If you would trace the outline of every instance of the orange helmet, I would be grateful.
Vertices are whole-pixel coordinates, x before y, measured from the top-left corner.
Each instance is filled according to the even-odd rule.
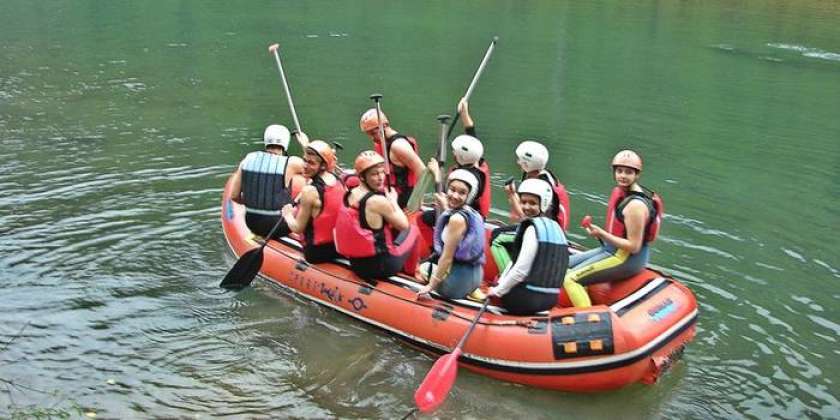
[[[360,128],[362,132],[367,132],[374,129],[379,127],[379,121],[376,108],[372,108],[363,113],[360,119]],[[380,113],[382,121],[383,127],[389,125],[389,121],[387,117],[384,113]]]
[[[631,150],[622,150],[617,153],[612,160],[611,167],[621,166],[628,167],[636,170],[641,172],[643,167],[642,158],[635,152]]]
[[[360,153],[355,160],[354,164],[354,168],[357,175],[362,176],[365,171],[379,164],[384,164],[384,158],[380,155],[374,151],[370,150],[365,150]]]
[[[313,140],[307,147],[307,151],[310,151],[318,156],[328,171],[334,171],[336,164],[336,155],[334,150],[325,142],[321,140]]]

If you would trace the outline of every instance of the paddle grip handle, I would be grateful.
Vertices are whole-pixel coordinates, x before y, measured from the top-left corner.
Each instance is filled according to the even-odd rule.
[[[283,86],[296,130],[298,132],[302,132],[298,117],[294,105],[288,82],[286,78],[278,51],[279,45],[275,43],[269,46],[269,51],[273,54],[278,70],[280,74]]]

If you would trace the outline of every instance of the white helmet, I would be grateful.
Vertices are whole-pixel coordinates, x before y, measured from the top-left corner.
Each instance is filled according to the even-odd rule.
[[[278,145],[284,148],[284,150],[288,150],[290,139],[290,132],[285,126],[274,124],[267,127],[264,132],[264,142],[265,146],[274,145]]]
[[[465,135],[460,135],[453,139],[452,144],[453,154],[458,164],[463,165],[472,165],[478,162],[483,155],[483,146],[480,140],[472,136],[464,134]]]
[[[521,194],[525,193],[537,196],[540,200],[540,207],[541,213],[545,213],[551,204],[553,197],[553,188],[549,183],[541,179],[535,178],[530,178],[523,181],[518,188],[517,192]]]
[[[515,151],[517,162],[524,171],[527,172],[544,169],[548,161],[549,153],[545,146],[535,141],[524,141],[518,145]]]
[[[466,197],[465,204],[470,204],[478,193],[479,183],[478,179],[471,171],[464,169],[456,169],[450,173],[447,179],[447,186],[454,180],[458,180],[466,183],[469,187],[469,192]]]

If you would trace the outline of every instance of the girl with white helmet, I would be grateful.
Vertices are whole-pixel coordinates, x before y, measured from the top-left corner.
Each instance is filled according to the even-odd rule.
[[[564,230],[568,227],[570,207],[568,195],[564,186],[551,171],[546,168],[549,156],[548,149],[543,145],[535,141],[528,140],[519,144],[515,151],[517,162],[523,171],[521,180],[536,178],[544,180],[552,186],[553,192],[552,204],[546,213],[548,217],[554,218]],[[505,188],[511,208],[509,217],[513,220],[518,220],[523,217],[522,209],[513,186],[509,183]]]
[[[531,178],[523,181],[518,188],[519,201],[525,217],[516,228],[515,233],[508,231],[494,238],[491,245],[491,251],[501,272],[497,285],[488,290],[488,295],[500,297],[502,306],[514,315],[529,315],[552,308],[557,301],[569,260],[568,243],[562,229],[555,219],[544,216],[549,208],[554,194],[550,184],[541,179]]]
[[[417,280],[427,284],[418,291],[418,296],[423,296],[434,290],[445,298],[460,299],[474,291],[481,283],[485,259],[484,250],[484,218],[467,204],[476,195],[479,183],[477,178],[469,170],[457,169],[448,174],[446,194],[438,193],[437,200],[444,210],[436,220],[433,236],[434,253],[431,261],[420,265],[415,274]]]
[[[449,173],[457,169],[469,170],[478,180],[478,188],[474,198],[466,203],[486,219],[490,209],[491,203],[490,172],[489,167],[483,156],[484,149],[480,140],[476,137],[475,124],[469,113],[469,104],[463,97],[459,103],[458,108],[465,133],[454,138],[451,144],[454,163],[449,169]],[[427,243],[431,243],[431,227],[434,226],[437,214],[435,210],[428,210],[423,212],[422,219],[421,234]],[[437,180],[441,179],[437,158],[431,158],[428,164],[428,168]]]
[[[639,184],[642,168],[642,158],[633,150],[622,150],[616,154],[611,163],[613,176],[616,183],[607,206],[606,229],[591,223],[591,217],[586,215],[581,224],[590,236],[598,239],[603,243],[600,247],[570,257],[569,270],[565,275],[564,287],[575,307],[591,307],[591,301],[584,286],[599,283],[625,279],[642,271],[649,261],[649,244],[655,240],[664,210],[661,198],[655,193],[646,189]]]
[[[231,197],[234,201],[244,204],[246,209],[245,221],[249,229],[256,234],[265,237],[281,219],[281,207],[292,202],[293,192],[301,187],[300,177],[303,173],[304,165],[302,158],[287,155],[291,134],[287,128],[274,123],[265,129],[263,138],[264,150],[251,152],[241,161],[233,176],[233,185]],[[285,223],[281,223],[273,236],[275,238],[288,235],[289,229]],[[309,142],[304,133],[298,133],[298,140]]]
[[[478,192],[473,200],[468,204],[486,218],[489,213],[491,203],[490,170],[486,161],[483,157],[484,148],[476,133],[474,121],[469,112],[469,105],[466,99],[462,98],[458,105],[458,109],[465,133],[454,138],[451,144],[453,156],[455,162],[450,171],[457,169],[466,169],[473,173],[479,180]]]

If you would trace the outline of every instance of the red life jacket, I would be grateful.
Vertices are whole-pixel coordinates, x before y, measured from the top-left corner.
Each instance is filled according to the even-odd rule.
[[[390,175],[389,184],[395,188],[399,195],[410,194],[417,181],[417,174],[413,173],[408,167],[401,167],[394,165],[389,156],[389,160],[390,166],[389,171]],[[398,139],[405,139],[410,145],[415,153],[419,154],[417,142],[414,138],[397,133],[386,139],[389,153],[391,149],[392,143]],[[381,142],[375,142],[375,151],[381,155],[385,156]]]
[[[482,157],[479,167],[470,166],[464,167],[458,166],[457,164],[450,167],[449,173],[456,169],[465,169],[473,173],[479,181],[478,193],[471,203],[469,203],[470,206],[481,214],[485,219],[488,216],[491,204],[491,195],[490,172],[487,162]]]
[[[549,209],[546,213],[549,217],[554,218],[565,232],[567,230],[570,218],[570,206],[568,194],[563,184],[558,181],[556,176],[550,170],[544,169],[539,172],[538,178],[547,182],[552,185],[553,193],[552,203]],[[526,179],[527,174],[523,173],[522,180]]]
[[[607,212],[605,225],[607,231],[619,237],[626,238],[626,229],[624,223],[623,211],[626,206],[631,200],[638,199],[642,200],[648,208],[649,214],[647,225],[646,223],[644,242],[649,243],[654,241],[658,235],[661,223],[661,219],[664,214],[664,204],[660,196],[656,193],[643,187],[646,192],[627,192],[619,187],[615,187],[612,191],[607,206]]]
[[[321,202],[321,210],[318,216],[309,222],[304,233],[304,245],[320,245],[333,242],[333,230],[342,202],[342,198],[345,191],[344,185],[337,180],[332,186],[327,186],[320,176],[313,179],[312,184],[318,192],[319,198]]]
[[[484,174],[483,187],[480,194],[477,198],[478,202],[478,207],[476,208],[482,216],[486,218],[489,213],[491,205],[491,194],[490,171],[487,162],[482,158],[480,162],[479,170]]]
[[[401,255],[411,250],[416,241],[417,229],[415,225],[411,225],[406,237],[399,245],[395,245],[392,229],[383,223],[383,228],[372,230],[367,223],[365,212],[367,200],[374,195],[385,195],[379,192],[369,192],[363,196],[359,202],[358,207],[350,206],[348,202],[350,192],[348,191],[344,196],[335,224],[334,233],[335,237],[334,241],[337,253],[349,258],[366,258],[384,254]]]

